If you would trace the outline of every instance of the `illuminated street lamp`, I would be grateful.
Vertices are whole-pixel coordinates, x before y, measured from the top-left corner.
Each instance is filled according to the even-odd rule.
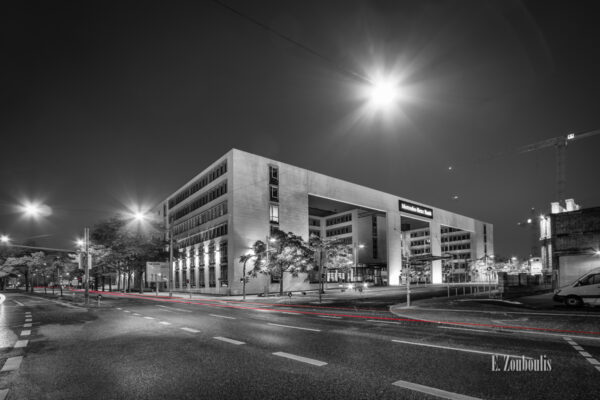
[[[0,238],[0,242],[3,243],[8,243],[10,240],[9,236],[5,235],[1,235]]]

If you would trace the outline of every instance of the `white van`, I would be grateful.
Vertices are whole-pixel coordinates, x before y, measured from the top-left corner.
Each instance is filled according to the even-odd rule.
[[[600,268],[595,268],[580,277],[570,284],[562,287],[560,289],[556,290],[553,299],[554,301],[561,302],[568,306],[577,307],[581,306],[585,303],[594,306],[600,306]]]

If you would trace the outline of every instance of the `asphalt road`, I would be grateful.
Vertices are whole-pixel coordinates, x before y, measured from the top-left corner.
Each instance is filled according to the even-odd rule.
[[[307,305],[295,306],[213,299],[197,300],[142,299],[123,296],[105,296],[101,307],[88,308],[64,304],[36,295],[5,293],[6,298],[0,306],[2,359],[0,365],[15,364],[15,358],[23,357],[17,368],[0,371],[0,400],[4,389],[8,390],[7,399],[417,399],[451,398],[520,399],[597,399],[600,392],[600,362],[600,338],[586,338],[487,330],[397,320],[392,314],[380,309],[359,309],[352,307]],[[552,371],[535,372],[492,371],[492,354],[549,359]],[[498,356],[499,368],[503,368],[504,359]],[[31,319],[31,327],[25,329],[26,319]]]

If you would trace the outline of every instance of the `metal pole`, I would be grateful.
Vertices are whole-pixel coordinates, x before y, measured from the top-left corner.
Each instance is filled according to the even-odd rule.
[[[86,252],[87,261],[85,265],[85,271],[84,273],[85,279],[84,283],[85,287],[85,304],[87,305],[89,302],[89,273],[91,268],[92,262],[90,253],[89,248],[89,228],[86,227],[84,230],[85,254]]]
[[[170,224],[167,231],[167,233],[169,237],[169,276],[168,280],[169,288],[169,297],[172,297],[173,293],[173,241],[171,229]]]
[[[270,253],[269,244],[270,240],[269,236],[266,236],[266,259],[267,267],[269,264],[269,257]],[[267,281],[265,287],[265,297],[268,297],[269,289],[269,281],[267,277]],[[282,275],[279,279],[283,279]]]
[[[407,257],[406,280],[407,302],[407,307],[410,307],[410,259],[411,258]]]
[[[243,267],[243,277],[242,275],[243,283],[243,300],[247,299],[246,298],[246,262],[244,262]]]

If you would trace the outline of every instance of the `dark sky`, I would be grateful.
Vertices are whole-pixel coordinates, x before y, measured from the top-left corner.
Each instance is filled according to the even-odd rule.
[[[256,1],[224,0],[227,4],[321,54],[322,59],[282,39],[211,0],[183,2],[13,2],[1,15],[2,44],[0,129],[2,133],[0,230],[20,241],[36,235],[39,244],[67,246],[87,226],[136,202],[153,206],[233,147],[494,223],[496,255],[527,255],[530,244],[528,231],[516,224],[530,216],[530,208],[545,212],[555,197],[555,161],[553,148],[517,155],[511,151],[523,145],[568,133],[600,128],[600,30],[597,1],[321,1]],[[599,206],[600,135],[573,143],[567,150],[567,194],[584,206]],[[378,71],[392,72],[400,78],[404,95],[394,111],[372,115],[364,111],[363,83],[343,72],[344,68],[369,77]],[[44,201],[54,212],[42,221],[26,221],[15,214],[13,206],[26,199]]]

